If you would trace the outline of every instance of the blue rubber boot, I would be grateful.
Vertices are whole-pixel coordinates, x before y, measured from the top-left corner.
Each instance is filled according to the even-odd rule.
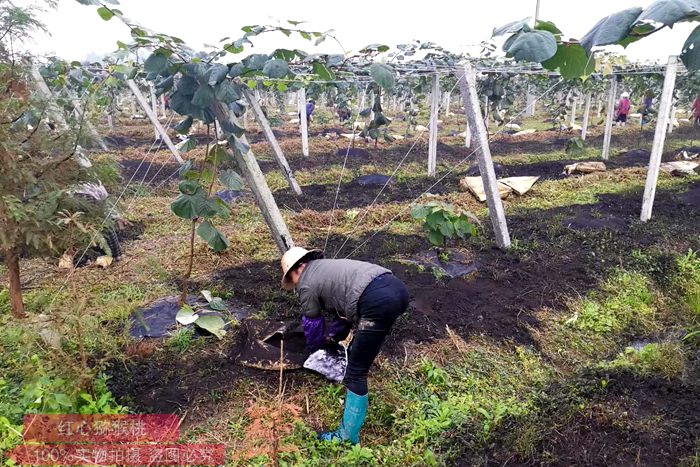
[[[345,403],[344,414],[339,427],[334,431],[327,432],[319,434],[318,439],[325,441],[330,441],[335,440],[348,441],[356,445],[359,441],[359,433],[366,417],[368,402],[368,395],[360,396],[347,389]]]

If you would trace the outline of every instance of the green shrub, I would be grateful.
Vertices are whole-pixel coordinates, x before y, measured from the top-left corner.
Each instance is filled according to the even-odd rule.
[[[450,204],[435,201],[424,204],[417,204],[411,207],[411,214],[414,219],[422,221],[423,229],[427,232],[429,241],[436,246],[446,246],[447,241],[457,237],[463,240],[476,235],[476,230],[475,226],[471,221],[479,222],[472,214],[459,209]]]

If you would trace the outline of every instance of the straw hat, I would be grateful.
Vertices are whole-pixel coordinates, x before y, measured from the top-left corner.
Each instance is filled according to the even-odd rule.
[[[629,93],[627,92],[623,92],[621,95],[622,98],[629,98]]]
[[[322,251],[317,249],[311,250],[307,250],[301,247],[292,247],[284,254],[281,260],[281,264],[283,275],[281,282],[281,287],[286,290],[292,290],[294,285],[289,281],[288,272],[296,266],[300,262],[305,259],[318,259],[323,257]]]

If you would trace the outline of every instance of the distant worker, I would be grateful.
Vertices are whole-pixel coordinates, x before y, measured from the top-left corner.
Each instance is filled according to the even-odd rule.
[[[312,98],[307,102],[306,107],[306,111],[307,125],[309,125],[312,119],[312,115],[315,109],[315,102]],[[299,118],[301,121],[301,115],[299,112]]]
[[[327,346],[331,348],[347,338],[353,325],[357,327],[348,351],[348,361],[343,383],[346,387],[344,414],[336,430],[319,434],[319,439],[327,441],[338,440],[356,444],[359,440],[359,432],[365,420],[368,404],[368,391],[367,378],[369,370],[379,352],[383,342],[397,318],[406,311],[409,301],[408,292],[404,284],[387,269],[371,263],[345,259],[324,259],[321,251],[293,247],[284,254],[281,260],[283,275],[281,286],[287,290],[297,289],[302,308],[302,323],[308,351],[312,352]],[[324,312],[333,315],[333,321],[326,330]]]
[[[350,109],[346,107],[344,108],[340,108],[340,106],[337,110],[337,114],[341,123],[342,123],[350,119],[352,115],[352,113]]]
[[[693,113],[693,123],[696,125],[700,124],[700,94],[697,94],[691,109]]]
[[[650,123],[651,118],[652,109],[653,101],[653,94],[651,90],[647,90],[644,95],[644,98],[642,112],[642,124]]]
[[[616,105],[617,113],[615,121],[618,125],[623,125],[627,122],[627,117],[630,111],[631,104],[628,92],[623,92],[620,99]]]

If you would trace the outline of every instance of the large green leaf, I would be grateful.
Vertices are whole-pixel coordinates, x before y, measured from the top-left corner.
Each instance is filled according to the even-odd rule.
[[[179,183],[178,187],[181,194],[189,195],[193,195],[197,192],[198,188],[200,188],[196,180],[184,180]]]
[[[552,22],[548,21],[544,21],[538,20],[536,24],[534,29],[548,31],[557,36],[562,34],[562,31]]]
[[[213,64],[208,71],[209,78],[208,79],[208,83],[210,86],[214,86],[221,82],[225,79],[227,75],[229,70],[228,66],[221,64]]]
[[[432,230],[428,232],[428,239],[430,243],[436,246],[440,246],[443,245],[445,238],[439,230]]]
[[[199,317],[195,323],[195,325],[203,329],[216,336],[217,338],[222,339],[226,333],[225,329],[225,323],[223,319],[219,316],[211,314],[204,314]]]
[[[252,54],[241,61],[243,65],[250,70],[262,70],[269,59],[269,55],[263,54]]]
[[[207,198],[202,188],[198,187],[194,194],[180,194],[171,204],[171,209],[175,215],[182,218],[189,219],[195,219],[200,217],[206,210]]]
[[[103,20],[108,21],[114,16],[114,13],[109,9],[105,7],[102,6],[97,9],[98,16],[99,15]]]
[[[154,73],[159,74],[166,70],[168,66],[168,58],[165,56],[157,52],[155,52],[148,57],[144,63],[143,68],[145,72],[150,73]]]
[[[184,305],[176,314],[176,321],[180,324],[185,326],[194,323],[200,317],[195,312],[192,307],[188,305]]]
[[[181,134],[187,134],[189,131],[193,123],[193,119],[190,115],[183,120],[175,127],[175,131]]]
[[[522,32],[518,33],[514,38],[511,37],[504,45],[504,50],[508,55],[513,57],[518,61],[542,62],[549,59],[555,55],[557,51],[557,41],[553,34],[548,31],[534,30],[535,31]]]
[[[197,234],[208,243],[211,249],[217,252],[225,250],[229,245],[229,243],[225,236],[220,232],[207,220],[206,220],[197,227]]]
[[[617,12],[602,19],[579,41],[588,54],[593,47],[614,44],[627,37],[631,27],[636,21],[643,9],[639,7],[636,7]]]
[[[313,62],[312,67],[313,67],[313,71],[321,80],[330,81],[335,79],[334,73],[323,64],[319,62]]]
[[[284,78],[290,72],[288,64],[284,60],[278,59],[273,59],[266,62],[263,68],[263,74],[273,79],[277,79]]]
[[[222,299],[223,298],[217,297],[212,297],[212,301],[209,301],[209,306],[212,310],[219,311],[227,311],[227,308],[225,304]]]
[[[511,22],[504,25],[493,30],[492,37],[495,37],[507,34],[513,33],[517,33],[524,29],[526,30],[530,30],[528,23],[530,18],[524,18],[526,19]]]
[[[177,144],[176,143],[176,147],[180,153],[186,153],[190,151],[196,147],[196,139],[192,136],[191,136]]]
[[[657,0],[646,8],[637,19],[637,22],[653,22],[660,23],[666,26],[672,26],[676,22],[689,19],[700,15],[700,2],[697,0]]]
[[[564,79],[574,79],[589,75],[595,71],[595,61],[592,56],[589,58],[585,51],[581,45],[576,43],[562,43],[558,45],[556,54],[550,59],[541,63],[546,68],[554,71],[558,70]]]
[[[383,88],[389,91],[393,89],[395,83],[395,79],[394,70],[387,65],[379,63],[373,63],[370,67],[370,74],[375,83],[376,83]]]
[[[243,187],[243,180],[241,176],[232,169],[227,169],[219,172],[219,179],[222,184],[227,188],[233,190],[240,191]]]
[[[700,26],[697,26],[691,33],[685,42],[680,57],[685,66],[692,72],[700,70]]]
[[[215,98],[215,92],[213,87],[207,84],[201,84],[192,99],[192,104],[197,106],[203,108],[209,107]]]
[[[241,98],[241,94],[238,86],[234,84],[229,81],[224,81],[215,86],[215,96],[217,100],[226,104],[229,104]]]

